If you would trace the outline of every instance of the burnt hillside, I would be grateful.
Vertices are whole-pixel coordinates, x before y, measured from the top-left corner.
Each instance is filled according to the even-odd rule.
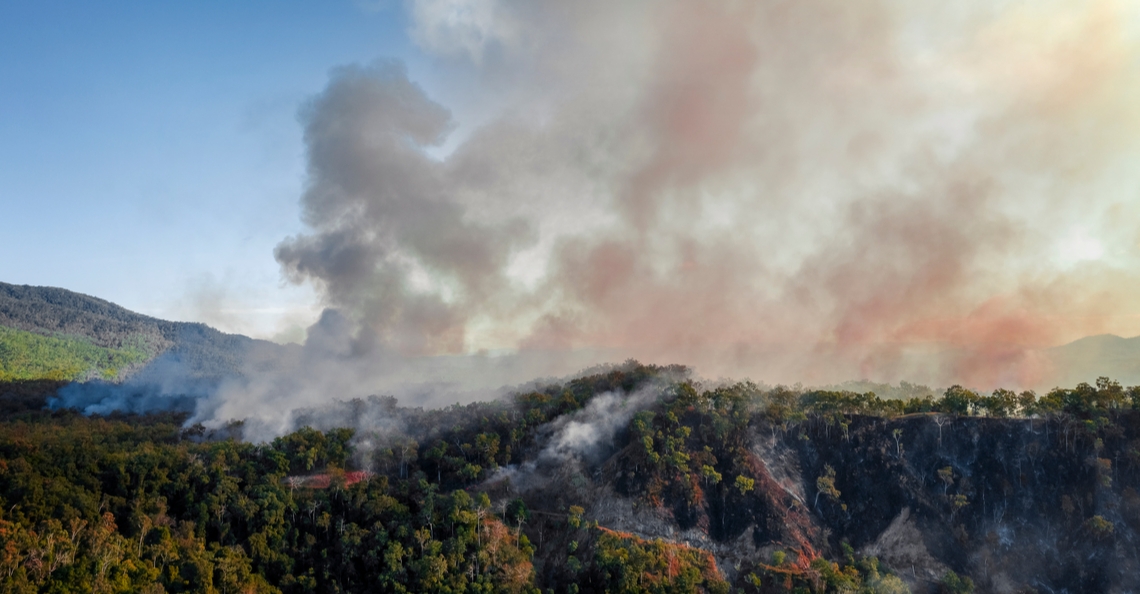
[[[1017,416],[987,416],[980,403],[963,414],[948,413],[962,392],[952,392],[937,401],[881,401],[871,395],[800,393],[743,386],[701,391],[682,383],[664,398],[634,415],[604,454],[544,466],[540,454],[531,469],[543,479],[505,477],[504,489],[545,510],[578,504],[602,526],[710,551],[726,580],[745,591],[782,592],[788,584],[829,592],[827,562],[858,567],[861,559],[875,558],[880,571],[890,571],[914,592],[945,590],[947,577],[968,577],[979,591],[1107,592],[1139,589],[1140,469],[1140,416],[1116,385],[1107,381],[1099,389],[1089,386],[1056,391],[1034,402],[1035,410],[1007,412]],[[560,551],[566,544],[551,516],[541,516],[527,532],[539,546],[540,565],[554,582],[566,578]],[[935,408],[929,412],[905,412],[907,408]],[[845,399],[850,407],[831,404]]]

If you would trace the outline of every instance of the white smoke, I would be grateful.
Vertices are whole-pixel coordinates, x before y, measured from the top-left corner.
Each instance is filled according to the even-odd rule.
[[[664,387],[657,381],[631,392],[611,391],[596,395],[581,409],[559,417],[538,430],[539,440],[548,444],[537,456],[520,464],[500,467],[486,480],[487,485],[507,481],[512,489],[523,492],[549,484],[550,477],[558,474],[573,473],[584,474],[590,466],[601,462],[616,448],[616,438],[634,415],[650,406],[662,396]]]
[[[661,388],[656,386],[642,388],[629,394],[618,392],[607,392],[593,397],[586,407],[571,414],[560,417],[553,422],[549,430],[553,432],[549,445],[541,454],[540,458],[559,460],[574,458],[597,459],[599,453],[614,446],[614,439],[620,430],[626,427],[633,415],[654,402],[661,394]]]

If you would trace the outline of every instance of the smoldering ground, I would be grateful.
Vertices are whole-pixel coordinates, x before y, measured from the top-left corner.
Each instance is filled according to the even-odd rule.
[[[663,397],[668,389],[668,374],[664,374],[657,380],[628,393],[621,391],[606,392],[593,397],[583,409],[560,417],[540,428],[538,442],[547,444],[535,457],[520,464],[500,467],[486,479],[485,484],[490,488],[524,492],[550,484],[553,477],[569,478],[574,475],[587,475],[615,451],[617,438],[635,414],[647,408]],[[564,484],[570,484],[573,479],[560,481]]]
[[[385,60],[333,69],[328,85],[301,108],[308,180],[301,201],[307,233],[284,239],[274,252],[289,281],[313,284],[329,309],[288,373],[260,374],[215,393],[198,407],[198,420],[253,419],[268,436],[292,426],[292,410],[379,392],[398,392],[411,404],[479,397],[531,377],[566,374],[594,362],[626,359],[692,365],[703,375],[818,384],[854,379],[1019,388],[1048,386],[1054,370],[1039,350],[1093,333],[1140,334],[1140,240],[1136,202],[1140,188],[1140,17],[1124,2],[959,3],[923,6],[888,0],[837,1],[542,3],[472,0],[464,11],[424,0],[410,3],[413,37],[442,70],[465,73],[444,96],[498,106],[476,126],[462,127],[447,105],[428,94],[397,61]],[[439,150],[458,129],[464,134],[445,155]]]

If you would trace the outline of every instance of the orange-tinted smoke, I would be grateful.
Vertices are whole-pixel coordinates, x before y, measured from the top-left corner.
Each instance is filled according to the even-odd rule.
[[[513,97],[533,97],[539,116],[514,108],[473,134],[441,164],[418,150],[448,130],[448,117],[408,80],[354,86],[335,80],[310,123],[311,188],[305,198],[314,234],[283,243],[278,255],[296,279],[317,281],[331,305],[348,310],[377,345],[406,354],[458,354],[489,348],[568,353],[593,350],[665,363],[690,363],[706,375],[818,383],[856,379],[1039,388],[1056,373],[1042,349],[1097,332],[1140,334],[1140,310],[1132,297],[1140,286],[1140,212],[1140,159],[1140,53],[1131,11],[1118,2],[997,7],[984,3],[925,8],[883,0],[793,2],[594,3],[575,10],[530,6],[511,16],[517,31],[550,31],[479,55],[490,80],[523,80]],[[1065,258],[1065,237],[1084,232],[1105,248],[1101,259]],[[392,113],[426,118],[429,135],[391,135]],[[520,253],[533,253],[536,279],[523,284],[509,271]],[[384,109],[367,108],[369,100],[388,101]],[[542,80],[527,88],[527,71]]]

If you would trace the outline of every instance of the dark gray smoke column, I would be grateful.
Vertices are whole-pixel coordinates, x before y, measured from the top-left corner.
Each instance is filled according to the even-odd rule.
[[[420,88],[408,80],[403,66],[390,62],[379,62],[367,67],[347,67],[336,70],[327,89],[302,111],[309,162],[309,183],[302,200],[305,221],[313,230],[312,234],[288,239],[277,247],[276,256],[294,282],[315,281],[324,291],[329,304],[350,313],[364,330],[354,348],[364,350],[380,346],[406,354],[457,353],[464,348],[464,325],[472,311],[484,308],[498,286],[506,283],[500,273],[513,249],[534,241],[528,225],[517,219],[491,224],[473,223],[466,218],[466,208],[455,201],[444,165],[424,154],[423,148],[441,143],[452,127],[449,111],[428,99]]]

